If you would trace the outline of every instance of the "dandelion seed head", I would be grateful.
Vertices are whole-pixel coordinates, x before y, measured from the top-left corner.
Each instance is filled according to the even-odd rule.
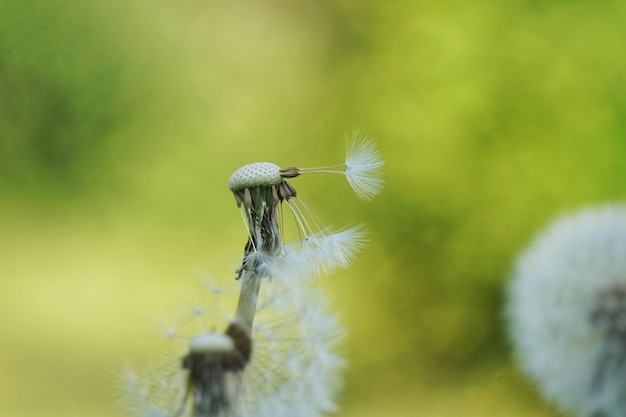
[[[540,235],[518,258],[508,290],[507,319],[511,337],[520,365],[537,384],[544,396],[564,411],[583,417],[601,416],[606,417],[623,417],[626,404],[626,289],[626,206],[616,205],[587,209],[558,219]]]
[[[288,268],[296,275],[329,275],[339,268],[346,268],[365,245],[366,241],[363,227],[359,226],[336,232],[323,225],[311,210],[300,199],[296,202],[288,200],[287,205],[293,216],[300,239],[290,243],[285,243],[279,211],[264,203],[261,210],[256,210],[254,206],[242,208],[246,213],[249,236],[241,266],[237,271],[237,278],[258,279],[264,277],[271,277],[276,269]]]
[[[229,179],[229,189],[234,192],[249,188],[273,186],[280,184],[283,179],[280,173],[280,168],[278,165],[268,162],[259,162],[248,164],[236,170]]]

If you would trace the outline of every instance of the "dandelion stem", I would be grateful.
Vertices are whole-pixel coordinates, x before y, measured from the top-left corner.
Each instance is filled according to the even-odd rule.
[[[242,278],[242,283],[237,306],[236,317],[239,322],[246,330],[249,337],[251,333],[255,315],[260,288],[261,280],[251,276],[247,273]]]

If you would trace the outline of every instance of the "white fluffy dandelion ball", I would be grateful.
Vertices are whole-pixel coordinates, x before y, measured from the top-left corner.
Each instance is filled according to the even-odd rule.
[[[335,397],[341,386],[340,374],[343,368],[343,359],[337,354],[337,344],[343,333],[337,317],[329,308],[329,302],[325,293],[301,280],[294,283],[277,275],[271,282],[265,282],[262,287],[252,334],[252,353],[250,362],[244,370],[239,394],[232,408],[215,415],[233,417],[316,417],[337,411]],[[199,415],[194,413],[191,397],[199,394],[195,392],[187,393],[189,370],[183,369],[182,359],[190,351],[205,351],[222,352],[232,350],[232,340],[216,331],[222,330],[217,325],[224,323],[226,314],[224,306],[234,294],[225,288],[206,284],[199,293],[193,292],[191,303],[177,310],[177,314],[165,323],[162,330],[162,340],[155,347],[158,359],[143,371],[128,370],[121,377],[121,389],[120,408],[130,417],[193,417]],[[227,389],[214,382],[213,389]]]
[[[587,209],[558,219],[536,238],[518,260],[509,286],[507,317],[510,334],[520,365],[537,384],[545,397],[556,404],[563,411],[586,417],[626,417],[626,205]]]

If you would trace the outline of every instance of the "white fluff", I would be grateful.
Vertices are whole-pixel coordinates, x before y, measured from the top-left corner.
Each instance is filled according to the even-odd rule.
[[[342,384],[339,375],[344,361],[336,354],[336,345],[343,332],[335,314],[329,312],[325,294],[309,286],[307,280],[294,280],[279,273],[271,282],[265,282],[262,289],[252,334],[253,348],[252,360],[245,370],[237,407],[232,417],[288,417],[301,416],[314,417],[337,409],[333,398]],[[175,321],[174,336],[164,341],[158,353],[162,360],[151,367],[149,372],[128,372],[123,378],[123,407],[129,416],[154,417],[174,417],[181,408],[186,386],[186,372],[181,367],[181,358],[189,348],[189,344],[197,333],[214,330],[217,323],[226,324],[226,313],[219,307],[227,302],[221,298],[228,292],[220,290],[207,298],[213,301],[204,307],[201,314],[191,313],[197,309],[182,308]],[[191,408],[188,404],[180,417],[192,417]],[[212,291],[204,288],[199,291]]]
[[[374,141],[365,136],[360,136],[359,130],[355,130],[351,138],[347,143],[345,164],[347,168],[345,172],[346,177],[349,183],[360,199],[370,200],[380,192],[385,182],[380,178],[381,174],[381,169],[384,164],[381,154],[377,149]]]
[[[339,232],[319,232],[306,236],[299,246],[295,245],[288,246],[285,253],[278,262],[277,267],[295,274],[306,277],[313,276],[330,275],[338,269],[347,268],[360,250],[365,246],[366,242],[363,226],[356,226]]]
[[[559,219],[540,235],[518,259],[509,289],[507,315],[510,334],[521,366],[536,382],[544,395],[562,410],[581,416],[625,417],[626,413],[626,366],[624,362],[626,347],[623,342],[614,343],[599,326],[592,323],[591,316],[598,307],[599,295],[608,289],[626,285],[626,206],[611,206],[587,210]],[[621,358],[616,365],[603,374],[601,384],[593,381],[598,374],[601,358],[612,360]]]

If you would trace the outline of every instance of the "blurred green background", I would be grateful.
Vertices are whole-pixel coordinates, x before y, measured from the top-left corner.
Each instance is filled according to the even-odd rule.
[[[0,0],[0,407],[3,415],[26,417],[116,416],[111,373],[126,360],[144,355],[144,332],[148,319],[177,300],[177,288],[191,286],[199,273],[230,281],[246,236],[227,182],[231,173],[242,164],[266,160],[282,165],[317,166],[342,161],[345,133],[358,126],[377,139],[387,162],[385,192],[370,204],[358,201],[341,177],[313,176],[294,180],[301,197],[326,223],[341,226],[367,223],[371,244],[350,269],[324,280],[348,329],[346,386],[340,398],[341,416],[557,416],[515,367],[502,323],[503,288],[516,255],[554,215],[589,204],[622,199],[626,191],[626,3],[619,1],[368,1],[157,1]]]

